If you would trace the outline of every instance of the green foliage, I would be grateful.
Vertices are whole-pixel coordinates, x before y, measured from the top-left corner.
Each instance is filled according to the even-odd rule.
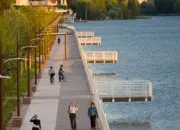
[[[61,24],[65,23],[65,17],[61,17],[59,21],[60,25]]]
[[[156,14],[156,10],[154,6],[153,7],[152,3],[148,2],[143,2],[140,6],[140,8],[141,12],[140,10],[141,14]]]
[[[164,13],[168,14],[169,13],[173,13],[174,8],[173,10],[174,2],[175,4],[176,0],[155,0],[155,6],[158,13]]]
[[[140,14],[140,8],[139,3],[135,0],[128,0],[128,7],[130,11],[131,9],[131,15],[132,17],[137,16]]]
[[[115,10],[109,10],[108,15],[109,17],[113,19],[117,19],[118,17],[118,12]]]
[[[96,19],[94,20],[104,19],[105,15],[101,9],[97,8],[90,8],[88,12],[89,12],[88,17],[90,19]]]
[[[114,19],[114,18],[123,19],[129,19],[133,16],[139,15],[140,11],[140,7],[138,3],[139,2],[134,2],[137,0],[133,0],[132,7],[132,9],[128,9],[126,5],[122,4],[122,1],[124,2],[125,0],[68,0],[68,7],[72,8],[72,9],[76,14],[77,12],[77,19],[81,18],[84,19],[85,19],[85,14],[86,8],[87,6],[87,15],[88,19],[93,19],[95,20],[100,19],[104,19],[106,15],[107,16],[108,16]]]
[[[51,23],[59,14],[51,12],[47,12],[45,8],[41,7],[36,8],[28,7],[20,7],[17,9],[11,8],[8,10],[4,10],[0,17],[0,41],[2,49],[2,54],[0,55],[7,56],[16,56],[17,40],[19,41],[20,46],[27,45],[28,41],[29,40],[35,37],[35,32],[38,33],[43,30],[43,28]],[[3,80],[4,93],[5,97],[15,97],[16,95],[16,71],[17,65],[16,67],[16,62],[12,61],[3,64],[3,73],[11,77],[11,80]],[[21,69],[23,68],[21,66],[20,68],[22,73],[21,78],[21,83],[20,90],[21,95],[26,91],[27,85],[27,73]],[[11,114],[7,114],[7,113],[11,113],[12,108],[15,108],[16,103],[12,104],[11,103],[11,99],[7,101],[8,104],[4,106],[6,111],[5,110],[4,116],[5,114],[5,124],[9,118]],[[50,44],[53,40],[53,37],[50,37],[46,38],[46,44]],[[27,52],[25,50],[19,52],[22,57],[26,57]],[[31,71],[31,79],[34,73],[34,68],[32,68]],[[34,52],[32,51],[33,56]],[[8,105],[10,104],[13,106]],[[25,55],[22,54],[24,53]],[[10,108],[5,108],[8,107]]]
[[[176,1],[173,6],[174,6],[174,10],[172,10],[176,13],[180,13],[180,0],[176,0]]]
[[[0,14],[1,14],[6,10],[8,10],[11,6],[11,5],[14,0],[0,0]]]
[[[106,8],[107,11],[111,10],[109,9],[112,8],[112,6],[117,6],[118,4],[118,0],[105,0]]]

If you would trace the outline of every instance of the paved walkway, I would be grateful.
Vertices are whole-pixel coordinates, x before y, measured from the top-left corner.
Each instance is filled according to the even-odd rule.
[[[39,83],[37,91],[34,95],[32,99],[32,103],[30,104],[25,117],[22,125],[21,130],[29,130],[32,128],[32,124],[29,121],[31,117],[35,114],[37,114],[41,120],[42,124],[42,130],[71,130],[68,113],[67,112],[68,107],[71,101],[75,101],[76,105],[79,109],[77,116],[77,130],[90,130],[90,124],[89,119],[87,116],[87,110],[91,101],[91,97],[86,78],[77,47],[77,43],[75,43],[75,39],[74,35],[70,35],[67,39],[68,39],[68,60],[64,60],[64,44],[62,44],[64,40],[64,36],[60,36],[62,43],[58,46],[56,40],[51,52],[50,58],[48,63],[42,75],[42,77]],[[60,64],[64,65],[65,74],[66,74],[68,82],[64,82],[60,83],[58,81],[58,74],[57,74]],[[54,67],[56,72],[54,85],[49,84],[49,80],[48,71],[50,66]],[[71,30],[64,29],[60,31],[67,32]]]

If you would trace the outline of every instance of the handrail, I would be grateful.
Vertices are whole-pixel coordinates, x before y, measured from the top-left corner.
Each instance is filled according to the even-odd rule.
[[[94,37],[94,32],[76,32],[77,37]]]
[[[93,95],[93,100],[97,108],[97,110],[98,112],[101,130],[110,130],[108,120],[107,122],[106,114],[104,112],[102,105],[103,105],[101,100],[100,99],[96,89],[95,88],[93,82],[93,76],[92,71],[88,66],[87,62],[85,58],[85,56],[83,52],[83,50],[80,44],[79,43],[78,36],[76,31],[75,28],[71,27],[72,26],[68,27],[67,25],[67,28],[72,29],[70,30],[74,31],[75,36],[79,52],[79,53],[81,57],[84,68],[88,83],[91,95],[92,93]]]
[[[95,85],[100,91],[97,93],[101,96],[99,97],[129,97],[130,100],[131,98],[132,97],[145,97],[146,102],[148,97],[152,97],[152,83],[148,81],[144,80],[126,80],[118,81],[114,80],[112,81],[97,81],[96,80]],[[104,87],[101,87],[102,86]],[[109,87],[110,86],[112,87]]]

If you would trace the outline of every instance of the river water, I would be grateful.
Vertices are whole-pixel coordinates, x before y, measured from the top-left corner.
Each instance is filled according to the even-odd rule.
[[[73,26],[75,26],[78,31],[94,31],[96,36],[100,36],[103,42],[101,46],[90,46],[82,47],[86,50],[117,50],[119,55],[117,64],[91,64],[94,72],[95,73],[109,72],[110,73],[114,72],[118,74],[118,80],[150,80],[153,84],[153,102],[126,102],[104,103],[104,110],[110,122],[111,130],[180,130],[180,17],[172,17],[152,17],[152,19],[136,20],[126,20],[104,21],[92,21],[85,23],[74,23]]]

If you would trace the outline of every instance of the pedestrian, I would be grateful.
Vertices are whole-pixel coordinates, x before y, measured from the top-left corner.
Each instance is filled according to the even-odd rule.
[[[53,84],[54,82],[54,80],[55,72],[52,66],[50,66],[49,73],[50,79],[50,83]]]
[[[30,120],[30,122],[33,122],[34,126],[33,125],[32,130],[41,130],[41,124],[40,120],[39,120],[37,115],[35,114]]]
[[[57,42],[58,40],[58,45],[60,45],[61,40],[58,36]]]
[[[98,118],[98,113],[94,103],[93,102],[89,105],[91,106],[88,108],[88,116],[90,119],[91,129],[96,129],[96,118]]]
[[[63,76],[64,70],[63,69],[63,65],[61,63],[59,70],[58,75],[59,73],[59,82],[61,82],[61,80],[64,80],[64,74]]]
[[[76,106],[74,101],[72,101],[68,108],[68,112],[70,120],[70,122],[72,130],[76,130],[77,127],[76,122],[76,113],[78,112],[78,108]]]

